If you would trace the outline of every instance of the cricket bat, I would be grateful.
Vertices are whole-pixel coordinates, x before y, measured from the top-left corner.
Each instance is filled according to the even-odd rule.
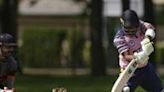
[[[138,63],[136,59],[133,59],[128,65],[125,69],[119,76],[117,80],[115,82],[112,88],[111,92],[122,92],[123,89],[125,85],[131,77],[137,68],[138,67]]]

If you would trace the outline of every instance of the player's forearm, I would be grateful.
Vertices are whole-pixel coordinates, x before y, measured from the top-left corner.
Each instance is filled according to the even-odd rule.
[[[125,60],[130,62],[133,58],[134,60],[134,55],[126,55],[124,56]]]
[[[122,55],[125,60],[130,62],[133,58],[134,60],[134,57],[133,52],[132,52],[128,50],[129,51],[127,51],[123,53],[122,54]]]

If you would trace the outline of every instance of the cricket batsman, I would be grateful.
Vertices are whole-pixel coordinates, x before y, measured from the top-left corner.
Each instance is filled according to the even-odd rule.
[[[132,59],[137,59],[137,61],[139,65],[134,74],[129,80],[126,86],[124,87],[127,89],[123,89],[123,92],[134,92],[137,87],[140,86],[148,92],[161,92],[163,88],[162,85],[161,81],[158,75],[156,74],[155,69],[152,63],[150,61],[149,63],[149,58],[150,54],[154,51],[153,43],[152,41],[155,37],[155,28],[149,23],[143,21],[139,19],[137,14],[135,11],[131,10],[126,10],[122,15],[120,19],[121,23],[121,27],[118,29],[113,41],[114,41],[114,44],[118,50],[119,54],[119,65],[121,69],[121,71],[123,71]]]
[[[0,34],[0,92],[14,92],[14,83],[16,75],[17,67],[17,63],[13,55],[12,54],[13,51],[16,45],[15,41],[12,35],[11,35],[7,33],[2,33],[4,34]]]

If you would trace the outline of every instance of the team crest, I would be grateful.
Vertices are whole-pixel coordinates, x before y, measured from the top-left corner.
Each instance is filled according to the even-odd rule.
[[[131,47],[135,46],[135,41],[134,40],[130,40],[129,42],[130,46],[133,46]]]

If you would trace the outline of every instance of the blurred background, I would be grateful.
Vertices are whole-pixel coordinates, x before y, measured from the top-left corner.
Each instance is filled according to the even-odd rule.
[[[110,92],[112,86],[114,82],[117,78],[119,73],[118,58],[118,54],[116,49],[113,45],[113,38],[117,28],[120,26],[119,18],[123,11],[127,9],[132,9],[136,11],[141,19],[148,22],[152,23],[156,28],[157,36],[155,40],[155,45],[156,51],[152,55],[150,59],[156,67],[157,72],[160,76],[163,82],[164,80],[164,38],[164,1],[162,0],[0,0],[0,32],[2,33],[7,32],[12,34],[17,40],[18,48],[17,48],[15,56],[18,61],[19,69],[16,81],[15,86],[18,92],[50,92],[54,88],[66,88],[68,92]],[[137,92],[145,92],[140,86],[137,90]]]

